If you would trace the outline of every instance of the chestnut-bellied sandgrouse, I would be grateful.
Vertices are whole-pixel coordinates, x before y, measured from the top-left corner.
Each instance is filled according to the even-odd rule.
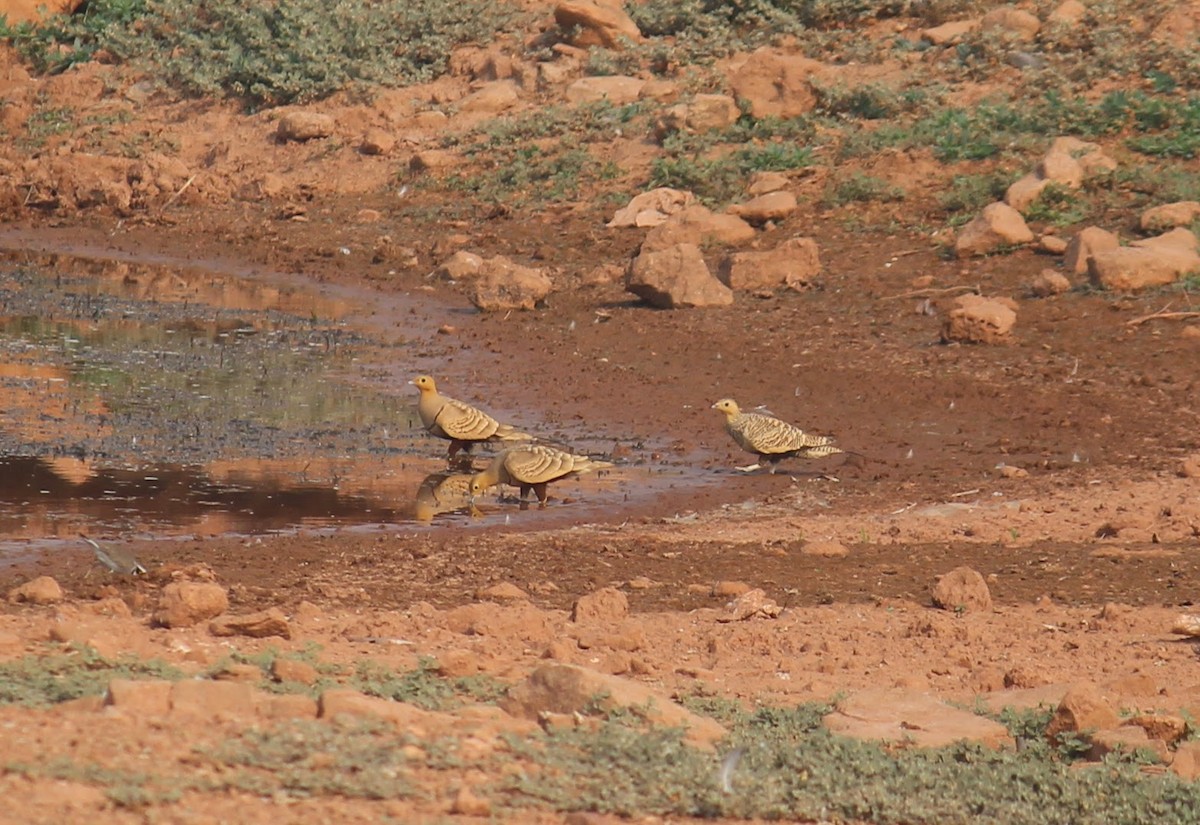
[[[523,502],[531,490],[535,493],[541,505],[545,505],[547,498],[547,484],[575,475],[614,466],[609,462],[597,460],[543,445],[529,445],[511,448],[496,456],[487,468],[473,476],[471,483],[471,493],[473,497],[498,484],[505,484],[520,488],[520,496]]]
[[[833,438],[809,434],[799,428],[771,415],[756,413],[743,413],[734,399],[724,398],[711,405],[725,415],[725,430],[742,449],[755,454],[772,466],[770,471],[774,474],[778,461],[790,457],[817,458],[844,452],[833,445]],[[762,465],[758,463],[739,469],[747,472],[757,469]]]
[[[103,546],[86,535],[80,534],[80,538],[91,547],[98,561],[111,572],[126,575],[136,575],[148,573],[146,569],[131,552],[119,547]]]
[[[482,411],[464,402],[439,394],[433,377],[422,375],[409,382],[419,389],[418,414],[426,430],[437,437],[449,440],[448,459],[452,461],[460,449],[468,453],[475,443],[515,442],[533,440],[531,435],[518,431],[509,425],[500,423]]]

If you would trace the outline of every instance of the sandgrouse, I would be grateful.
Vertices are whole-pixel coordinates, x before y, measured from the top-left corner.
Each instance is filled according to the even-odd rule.
[[[470,510],[470,485],[473,475],[468,473],[435,473],[424,479],[415,496],[414,509],[415,516],[419,521],[430,522],[435,515],[461,509]]]
[[[98,561],[111,572],[126,575],[135,575],[144,574],[148,571],[133,554],[123,548],[103,546],[86,535],[80,534],[80,538],[91,547]]]
[[[464,402],[440,394],[432,377],[423,374],[409,382],[419,389],[418,413],[423,425],[431,434],[450,441],[447,458],[452,461],[460,449],[468,453],[474,444],[484,442],[488,443],[526,441],[532,440],[532,436],[516,430],[509,425],[501,424],[482,411]]]
[[[586,456],[574,454],[544,445],[530,445],[511,448],[496,456],[488,467],[472,477],[470,492],[473,498],[498,483],[519,487],[522,503],[526,500],[527,494],[532,490],[538,498],[540,505],[544,506],[547,499],[547,485],[551,482],[579,474],[614,466],[609,462],[592,459]]]
[[[742,413],[734,399],[725,398],[716,402],[711,406],[724,414],[726,430],[737,444],[745,450],[754,454],[771,465],[771,473],[775,472],[777,463],[784,458],[791,457],[817,458],[844,452],[835,446],[831,437],[808,434],[799,428],[770,415],[755,413]],[[758,469],[761,465],[757,463],[746,467],[737,468],[746,472]]]

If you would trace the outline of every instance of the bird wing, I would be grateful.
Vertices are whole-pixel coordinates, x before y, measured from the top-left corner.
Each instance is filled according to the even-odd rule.
[[[576,472],[583,472],[594,468],[594,464],[588,457],[576,455],[545,446],[533,446],[508,451],[504,460],[504,466],[512,480],[529,484],[546,483]]]
[[[481,441],[493,437],[500,426],[496,420],[474,407],[458,400],[446,398],[444,404],[435,417],[433,425],[444,433],[448,438],[464,441]]]
[[[805,449],[822,447],[832,444],[833,438],[809,434],[797,427],[774,417],[759,414],[747,413],[738,416],[731,424],[731,433],[740,444],[751,451],[766,455],[781,454]]]

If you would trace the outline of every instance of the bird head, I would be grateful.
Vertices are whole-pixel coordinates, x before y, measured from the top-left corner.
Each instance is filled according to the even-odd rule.
[[[436,391],[436,386],[433,378],[428,375],[421,375],[409,381],[409,384],[414,385],[422,394]]]
[[[486,472],[481,472],[474,475],[470,481],[469,490],[469,495],[472,501],[476,497],[484,493],[492,484],[487,478]]]
[[[721,412],[728,418],[732,418],[740,413],[739,405],[732,399],[728,398],[724,398],[719,400],[712,405],[712,409],[715,409]]]

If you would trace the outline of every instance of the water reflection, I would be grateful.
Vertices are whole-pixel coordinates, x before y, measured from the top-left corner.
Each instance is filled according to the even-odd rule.
[[[479,513],[471,504],[469,488],[473,473],[451,473],[439,472],[427,476],[421,483],[415,496],[414,517],[417,521],[429,523],[436,515],[461,511],[473,516]]]

